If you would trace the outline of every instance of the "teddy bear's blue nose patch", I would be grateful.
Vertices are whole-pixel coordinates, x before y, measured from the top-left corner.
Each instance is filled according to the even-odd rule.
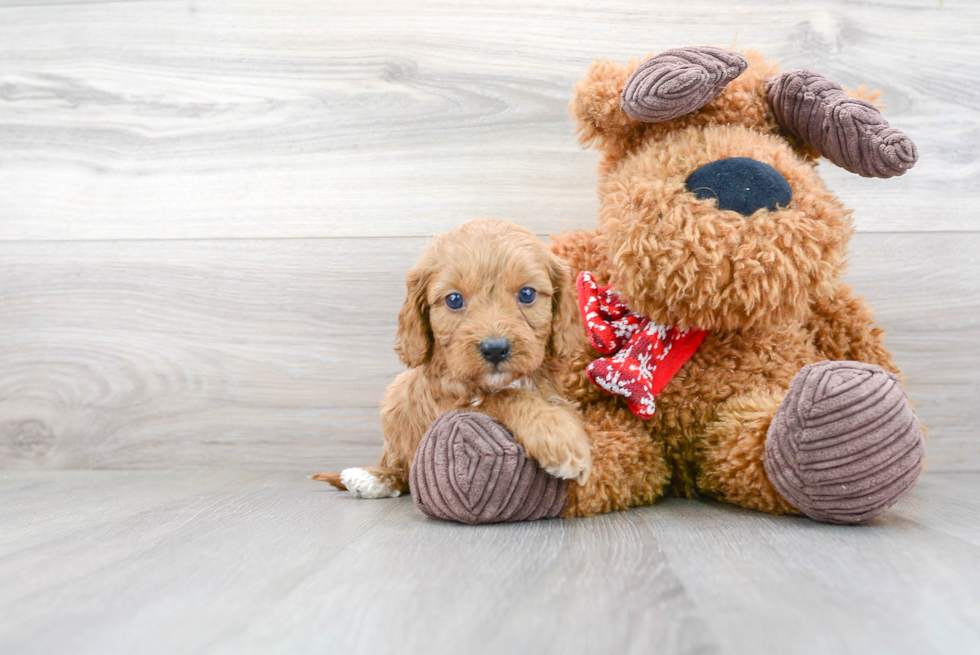
[[[762,208],[771,210],[789,205],[792,195],[790,185],[780,172],[773,167],[751,158],[733,157],[718,160],[705,165],[694,171],[686,180],[686,187],[700,199],[716,198],[719,209],[733,210],[747,217]]]

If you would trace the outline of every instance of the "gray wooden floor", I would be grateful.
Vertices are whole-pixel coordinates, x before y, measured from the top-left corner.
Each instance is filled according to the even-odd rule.
[[[980,351],[980,3],[973,0],[374,0],[0,0],[0,655],[99,653],[672,653],[980,653]],[[408,499],[360,502],[305,479],[308,472],[377,461],[381,449],[377,402],[400,366],[392,350],[405,273],[432,234],[476,217],[513,220],[541,235],[595,225],[596,154],[579,149],[565,110],[575,82],[596,56],[624,60],[673,47],[736,43],[782,61],[784,69],[811,67],[848,86],[880,87],[887,118],[916,139],[921,161],[900,180],[867,180],[821,165],[826,182],[856,213],[849,282],[871,302],[929,434],[929,473],[898,509],[868,527],[840,528],[686,500],[584,521],[469,528],[424,521]]]
[[[945,653],[980,653],[980,473],[927,474],[897,508],[865,527],[839,527],[794,518],[770,516],[710,502],[667,499],[658,506],[586,519],[471,528],[424,519],[408,498],[363,501],[291,473],[208,471],[13,471],[0,473],[0,652],[7,655],[37,653],[500,653]]]

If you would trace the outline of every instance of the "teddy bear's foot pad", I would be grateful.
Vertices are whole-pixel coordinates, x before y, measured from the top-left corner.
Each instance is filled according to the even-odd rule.
[[[812,519],[835,523],[855,523],[868,520],[887,510],[915,483],[924,464],[925,439],[918,419],[897,377],[878,366],[851,361],[837,362],[826,361],[807,366],[796,375],[769,428],[766,443],[765,470],[776,490],[799,510]]]
[[[484,414],[467,410],[457,410],[445,414],[435,421],[424,436],[415,455],[410,473],[410,490],[416,506],[429,517],[472,524],[519,521],[558,517],[564,509],[569,482],[549,475],[525,455],[521,447],[504,427]]]

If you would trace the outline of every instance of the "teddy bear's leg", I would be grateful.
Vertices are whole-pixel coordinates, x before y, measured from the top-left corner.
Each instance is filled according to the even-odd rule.
[[[796,375],[769,428],[766,447],[766,470],[775,488],[797,508],[813,519],[838,523],[853,523],[868,520],[887,510],[915,483],[924,465],[925,439],[919,420],[897,376],[876,365],[850,361],[826,361],[807,366]]]
[[[653,441],[638,419],[611,403],[608,408],[601,405],[586,412],[586,429],[592,441],[593,470],[585,486],[550,476],[525,454],[513,437],[503,426],[484,414],[467,410],[452,411],[440,416],[423,438],[411,466],[410,477],[411,493],[417,507],[432,518],[475,524],[529,520],[545,518],[587,516],[652,503],[662,495],[669,478],[662,445]]]
[[[749,508],[777,514],[800,513],[773,486],[765,471],[766,437],[770,424],[780,405],[781,396],[761,391],[731,398],[718,408],[717,417],[706,428],[703,443],[703,458],[697,485],[702,492],[725,501]]]
[[[573,485],[569,487],[568,502],[562,516],[567,517],[582,517],[651,504],[663,495],[670,478],[670,470],[665,459],[663,443],[651,438],[649,426],[618,404],[614,398],[589,404],[582,414],[591,440],[592,472],[585,486]]]
[[[557,517],[566,505],[569,481],[550,476],[526,455],[509,431],[487,415],[469,410],[458,410],[445,413],[436,420],[423,437],[414,456],[409,476],[411,494],[417,507],[429,517],[472,524],[505,522]]]
[[[916,481],[924,463],[924,437],[921,426],[897,377],[875,365],[849,361],[839,362],[825,361],[805,367],[796,375],[783,399],[761,393],[732,399],[719,408],[718,417],[706,430],[705,453],[700,483],[705,491],[730,502],[775,513],[801,512],[816,520],[838,523],[853,523],[868,520],[890,508]]]

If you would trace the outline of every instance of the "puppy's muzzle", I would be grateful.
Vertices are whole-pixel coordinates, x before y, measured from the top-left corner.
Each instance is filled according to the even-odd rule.
[[[479,350],[484,360],[494,365],[498,364],[508,359],[511,354],[511,344],[508,338],[493,337],[483,340],[479,345]]]

